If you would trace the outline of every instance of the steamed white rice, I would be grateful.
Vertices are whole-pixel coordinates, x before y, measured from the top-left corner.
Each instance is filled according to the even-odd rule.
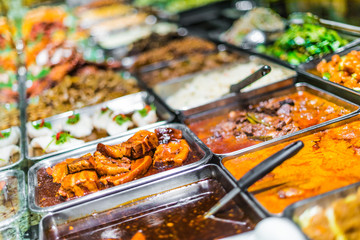
[[[173,109],[180,109],[196,107],[217,99],[228,93],[231,85],[240,81],[260,68],[264,64],[258,64],[254,62],[248,63],[240,63],[234,66],[221,70],[195,76],[192,80],[184,85],[184,86],[171,96],[166,99],[166,101]],[[244,92],[258,88],[283,80],[294,75],[294,72],[281,67],[271,66],[272,69],[270,73],[242,90]]]

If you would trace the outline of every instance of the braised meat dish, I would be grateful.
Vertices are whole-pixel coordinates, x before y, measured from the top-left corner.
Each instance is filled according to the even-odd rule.
[[[215,153],[227,153],[241,149],[269,140],[286,135],[349,113],[350,111],[344,108],[317,96],[305,91],[300,91],[280,97],[275,97],[267,100],[229,111],[229,113],[216,116],[212,116],[208,119],[196,121],[189,124],[189,128]]]
[[[183,137],[181,130],[169,128],[161,128],[152,132],[145,130],[141,130],[136,133],[126,141],[116,145],[107,145],[99,143],[96,150],[93,154],[89,153],[77,158],[70,158],[53,166],[46,169],[40,169],[38,172],[38,201],[41,206],[49,206],[107,188],[129,182],[136,179],[175,167],[190,163],[199,160],[200,156],[194,151]]]

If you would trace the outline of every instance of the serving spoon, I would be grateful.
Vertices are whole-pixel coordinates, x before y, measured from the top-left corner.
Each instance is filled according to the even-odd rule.
[[[258,70],[244,79],[237,83],[230,86],[230,93],[238,93],[244,88],[260,79],[264,76],[271,72],[271,67],[267,65],[264,65]]]
[[[357,35],[360,35],[360,27],[355,26],[343,23],[320,18],[318,16],[308,12],[295,12],[290,15],[289,19],[289,23],[299,24],[310,23],[314,24],[318,24],[331,29],[343,31],[348,32],[350,32]]]
[[[286,160],[297,154],[303,147],[304,145],[302,141],[297,141],[292,143],[263,161],[245,174],[241,179],[237,181],[237,186],[228,193],[213,206],[208,212],[204,214],[204,219],[208,218],[216,213],[220,209],[236,196],[236,195],[245,190],[274,169]]]

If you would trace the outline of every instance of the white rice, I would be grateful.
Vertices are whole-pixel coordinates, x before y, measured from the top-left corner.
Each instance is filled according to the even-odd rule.
[[[195,76],[191,81],[184,84],[184,86],[171,96],[166,99],[166,101],[172,108],[177,109],[191,108],[202,105],[217,99],[228,93],[231,85],[240,81],[260,68],[264,64],[258,64],[254,62],[248,63],[240,63],[234,66],[221,70]],[[287,78],[295,74],[294,72],[277,66],[271,66],[272,69],[270,73],[254,83],[243,89],[242,92],[245,92],[271,84]]]

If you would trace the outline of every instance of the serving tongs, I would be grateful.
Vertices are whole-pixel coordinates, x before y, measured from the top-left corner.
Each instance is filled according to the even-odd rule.
[[[318,16],[308,12],[297,12],[292,14],[291,14],[289,18],[289,23],[299,24],[308,23],[316,24],[321,25],[330,29],[339,30],[344,32],[348,32],[354,34],[358,36],[360,35],[360,27],[347,24],[334,21],[320,18]]]
[[[237,181],[237,186],[228,193],[213,206],[204,216],[204,218],[208,218],[217,212],[238,194],[242,191],[246,191],[248,187],[249,187],[274,169],[286,160],[292,157],[298,153],[302,149],[304,145],[302,141],[297,141],[292,143],[263,161],[245,174],[241,179]]]
[[[242,89],[255,82],[262,78],[264,76],[271,72],[271,67],[267,65],[264,65],[258,70],[244,79],[237,83],[230,86],[230,93],[239,93]]]

